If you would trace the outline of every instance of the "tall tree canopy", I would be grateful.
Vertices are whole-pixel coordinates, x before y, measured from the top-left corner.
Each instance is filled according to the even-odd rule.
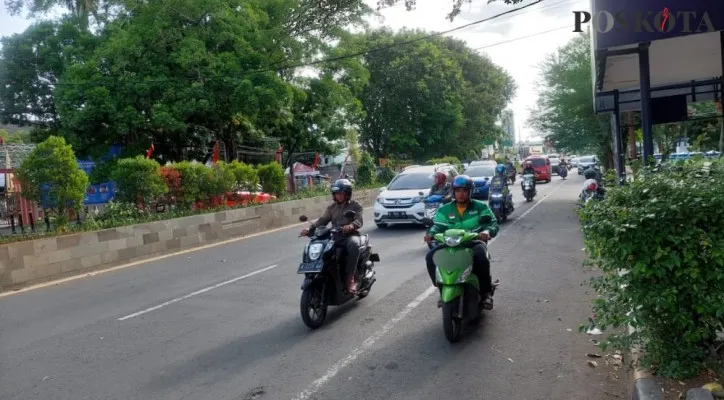
[[[408,11],[412,10],[416,7],[417,0],[377,0],[378,8],[379,9],[386,7],[393,6],[397,4],[404,4]],[[452,0],[452,7],[451,12],[446,16],[451,22],[458,15],[461,13],[463,5],[472,3],[474,0],[456,0]],[[511,5],[523,2],[525,0],[501,0],[506,4]],[[499,0],[488,0],[487,3],[492,3]],[[482,0],[475,0],[476,1],[484,1]]]
[[[495,121],[515,93],[515,84],[510,76],[486,57],[476,53],[459,40],[448,38],[431,39],[393,47],[389,46],[423,37],[427,33],[420,31],[403,31],[396,33],[384,29],[347,37],[336,50],[341,54],[349,54],[367,48],[385,48],[381,50],[367,53],[360,59],[347,59],[331,67],[355,93],[364,107],[365,115],[359,122],[361,129],[361,144],[378,157],[403,154],[418,161],[446,155],[467,155],[471,149],[482,148],[484,140],[495,137],[499,131],[495,126]]]
[[[541,86],[536,106],[528,122],[539,131],[544,134],[557,150],[570,153],[583,153],[592,152],[600,155],[603,160],[611,160],[612,155],[610,123],[610,117],[606,115],[595,115],[592,103],[592,92],[590,40],[585,32],[575,37],[555,53],[547,56],[540,66],[541,76],[539,82]]]

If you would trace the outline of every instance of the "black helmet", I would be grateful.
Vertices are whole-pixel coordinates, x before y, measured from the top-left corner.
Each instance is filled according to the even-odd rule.
[[[344,192],[346,196],[345,196],[347,201],[351,200],[353,188],[352,187],[352,183],[347,179],[339,179],[335,181],[331,187],[331,191],[333,195],[338,192]]]

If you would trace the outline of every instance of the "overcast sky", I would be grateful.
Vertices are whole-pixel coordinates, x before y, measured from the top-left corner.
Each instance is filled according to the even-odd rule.
[[[536,100],[536,81],[539,75],[537,66],[546,54],[554,52],[573,37],[573,10],[589,10],[589,0],[546,0],[541,3],[520,11],[448,34],[467,42],[469,46],[489,55],[493,61],[508,71],[518,85],[518,92],[510,107],[514,111],[516,130],[520,127],[520,132],[523,140],[536,134],[533,130],[526,126],[525,122],[529,115],[528,109],[534,105]],[[418,0],[416,10],[407,12],[403,4],[381,10],[381,18],[374,17],[369,21],[374,25],[386,25],[396,29],[403,28],[419,28],[431,31],[445,31],[478,20],[492,16],[519,6],[509,6],[501,2],[488,4],[486,0],[473,0],[472,4],[464,6],[461,14],[451,23],[444,17],[449,13],[452,1],[446,0]],[[0,8],[0,36],[23,32],[31,22],[23,18],[9,16],[3,4]],[[364,0],[372,7],[376,7],[376,0]],[[527,0],[523,4],[531,3]]]

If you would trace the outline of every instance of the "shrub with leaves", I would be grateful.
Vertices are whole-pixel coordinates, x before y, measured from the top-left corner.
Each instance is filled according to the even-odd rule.
[[[86,190],[89,184],[89,178],[79,166],[72,148],[62,137],[51,136],[34,148],[18,169],[17,174],[22,186],[23,196],[30,200],[41,202],[44,192],[47,197],[47,205],[57,211],[58,218],[57,220],[58,228],[64,229],[68,222],[67,211],[72,209],[78,212],[82,207]],[[46,193],[42,187],[49,184],[49,188]]]
[[[115,198],[120,202],[132,203],[137,204],[141,202],[144,208],[154,201],[160,196],[167,193],[168,189],[160,172],[161,168],[158,162],[152,159],[147,159],[141,155],[133,158],[127,158],[118,160],[116,165],[111,174],[111,178],[116,184],[118,191]]]
[[[624,328],[609,338],[610,344],[623,349],[635,345],[643,345],[646,351],[642,362],[644,366],[652,366],[659,375],[680,378],[696,375],[711,356],[721,357],[721,348],[716,333],[724,328],[724,196],[720,195],[724,182],[724,163],[718,162],[708,166],[701,162],[690,162],[670,168],[662,168],[657,172],[641,172],[635,181],[621,187],[610,187],[605,200],[588,204],[580,213],[590,263],[603,271],[602,275],[592,280],[593,286],[600,295],[594,302],[596,325],[602,329],[609,327]],[[633,334],[628,333],[628,324],[636,328]]]
[[[257,170],[260,183],[264,192],[276,195],[277,196],[282,196],[286,191],[286,184],[284,171],[281,165],[275,162],[271,162],[268,164],[259,166]]]
[[[227,164],[220,160],[217,164],[207,169],[207,178],[202,182],[201,199],[207,199],[218,196],[224,197],[226,193],[232,190],[236,182],[236,178],[233,171],[229,169]]]
[[[259,183],[259,177],[257,171],[250,165],[235,160],[228,165],[229,170],[234,174],[236,182],[239,188],[239,189],[253,192],[257,191],[257,186]]]
[[[189,209],[193,207],[194,203],[202,197],[202,193],[204,181],[208,175],[208,168],[201,163],[184,161],[172,165],[173,168],[180,173],[181,181],[182,195],[176,199],[180,206],[185,209]]]
[[[376,168],[373,160],[369,153],[364,152],[362,156],[360,164],[356,171],[356,186],[368,186],[374,184],[375,172]]]
[[[396,176],[395,172],[388,166],[384,166],[378,174],[376,180],[382,184],[387,185]]]
[[[182,197],[183,193],[183,189],[181,183],[181,176],[179,172],[174,168],[170,166],[164,166],[160,168],[160,173],[168,189],[167,198],[167,202],[174,205],[176,201]]]

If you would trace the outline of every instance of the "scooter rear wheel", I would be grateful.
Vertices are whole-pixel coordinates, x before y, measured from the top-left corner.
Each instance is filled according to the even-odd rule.
[[[454,316],[454,311],[457,306],[459,299],[458,300],[442,304],[443,329],[446,339],[451,343],[455,343],[459,341],[461,337],[462,327],[462,320]]]

